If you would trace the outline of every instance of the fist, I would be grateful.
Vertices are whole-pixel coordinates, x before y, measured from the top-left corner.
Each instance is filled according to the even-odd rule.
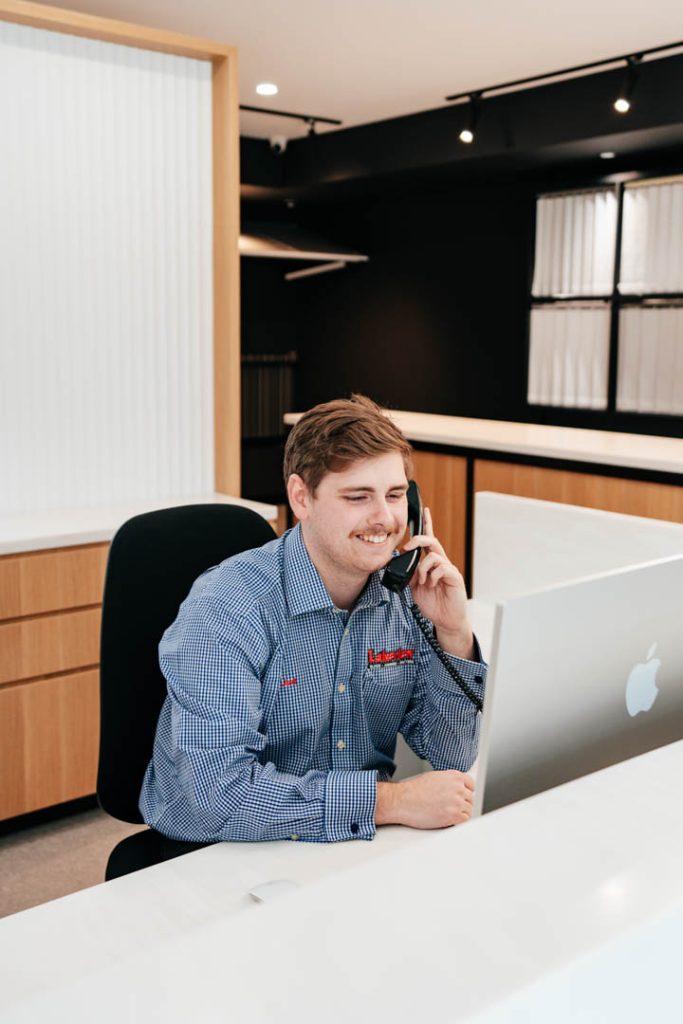
[[[425,773],[398,783],[379,783],[377,792],[376,821],[377,825],[392,823],[420,829],[437,829],[459,824],[470,819],[472,812],[474,782],[470,775],[454,770],[444,770]]]

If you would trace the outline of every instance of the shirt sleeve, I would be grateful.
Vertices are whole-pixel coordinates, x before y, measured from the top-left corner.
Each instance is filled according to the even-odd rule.
[[[419,653],[415,684],[412,696],[399,730],[413,751],[437,770],[454,769],[461,771],[468,771],[477,757],[481,716],[475,706],[447,671],[420,633],[418,644]],[[474,637],[475,659],[470,661],[446,653],[446,658],[458,671],[475,695],[483,701],[487,666],[482,659],[478,641]]]
[[[265,633],[247,616],[226,617],[204,600],[182,609],[176,622],[167,630],[160,645],[160,664],[168,685],[168,731],[165,753],[157,759],[156,745],[154,764],[159,785],[160,767],[156,763],[170,757],[173,763],[165,767],[167,793],[161,816],[150,824],[168,836],[197,841],[298,839],[316,842],[373,837],[377,773],[369,771],[309,771],[301,777],[278,770],[274,764],[259,760],[267,739],[261,731],[261,673],[270,653]]]

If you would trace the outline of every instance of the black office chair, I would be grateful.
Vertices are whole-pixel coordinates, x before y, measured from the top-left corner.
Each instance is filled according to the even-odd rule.
[[[276,536],[268,523],[254,511],[240,506],[225,504],[201,504],[160,510],[133,517],[118,530],[110,547],[104,588],[100,662],[101,724],[97,793],[100,806],[115,818],[132,823],[143,823],[137,804],[144,774],[152,754],[157,719],[166,694],[166,683],[158,663],[158,644],[165,630],[174,620],[195,579],[206,569],[239,552],[261,545]],[[104,877],[109,880],[184,853],[205,844],[183,843],[169,839],[150,828],[123,839],[111,852]]]

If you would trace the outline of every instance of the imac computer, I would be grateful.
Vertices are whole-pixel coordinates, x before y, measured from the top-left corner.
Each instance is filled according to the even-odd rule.
[[[490,662],[476,775],[475,814],[485,813],[683,737],[683,555],[677,555],[561,583],[495,603]]]

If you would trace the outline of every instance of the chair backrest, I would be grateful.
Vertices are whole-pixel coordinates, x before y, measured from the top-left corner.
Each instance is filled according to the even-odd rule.
[[[276,536],[268,523],[254,511],[240,506],[225,504],[201,504],[165,509],[140,515],[128,520],[115,534],[110,549],[104,587],[100,669],[101,725],[97,794],[101,806],[115,818],[134,823],[142,822],[137,804],[143,777],[151,757],[157,721],[166,693],[166,683],[158,663],[158,644],[166,628],[173,622],[195,579],[206,569],[239,552],[262,545]]]

